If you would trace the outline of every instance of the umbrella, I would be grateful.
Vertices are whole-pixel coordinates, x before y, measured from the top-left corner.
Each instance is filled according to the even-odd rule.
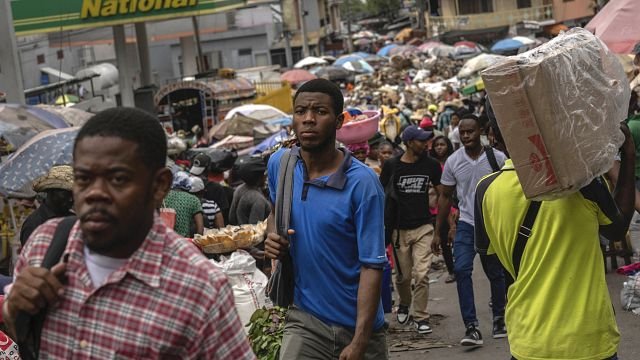
[[[11,192],[17,192],[41,176],[45,175],[54,165],[67,165],[72,163],[74,140],[79,130],[78,126],[69,128],[46,130],[36,135],[23,145],[0,166],[0,194],[6,195]]]
[[[225,116],[224,120],[229,120],[237,113],[250,117],[257,120],[266,121],[274,120],[279,119],[284,117],[288,117],[288,115],[280,110],[274,107],[269,105],[259,104],[246,104],[234,108],[229,111]]]
[[[365,57],[358,55],[354,54],[350,54],[348,55],[344,55],[338,58],[333,64],[335,66],[341,66],[346,63],[352,61],[364,60],[362,59]]]
[[[370,38],[375,38],[376,36],[376,34],[370,31],[364,30],[357,33],[352,36],[353,39]]]
[[[351,54],[349,55],[358,56],[364,59],[365,58],[371,55],[370,53],[362,51],[358,51]]]
[[[462,40],[464,41],[459,41],[453,44],[455,45],[452,46],[456,47],[463,46],[471,48],[476,48],[477,46],[477,44],[471,41],[466,41]]]
[[[347,62],[342,65],[342,67],[350,71],[361,74],[368,73],[372,73],[375,71],[372,66],[365,61],[361,59],[362,60],[355,60]]]
[[[461,45],[459,46],[455,46],[455,49],[452,55],[453,59],[468,59],[474,57],[478,55],[482,52],[480,48],[473,46],[475,47],[470,47],[465,45]]]
[[[397,44],[390,44],[381,48],[377,53],[377,55],[382,56],[389,56],[389,51],[394,48],[400,46]]]
[[[388,62],[389,59],[388,58],[372,54],[371,54],[363,59],[370,64],[377,64],[385,62]]]
[[[368,45],[372,43],[372,40],[368,38],[360,38],[353,41],[353,44],[357,46],[364,46]]]
[[[517,50],[525,45],[521,42],[517,40],[511,39],[504,39],[497,42],[491,47],[491,51],[496,53],[500,53],[512,51]]]
[[[418,46],[418,49],[423,52],[428,52],[428,50],[439,46],[444,45],[444,44],[438,41],[430,40]]]
[[[37,107],[11,104],[0,104],[0,138],[3,138],[5,142],[9,144],[11,149],[16,149],[32,137],[42,131],[51,129],[68,127],[67,123],[59,116]]]
[[[443,45],[445,44],[438,46],[433,48],[429,50],[429,54],[436,57],[451,57],[455,52],[455,47],[448,45]]]
[[[504,56],[493,54],[481,54],[468,60],[460,70],[458,74],[458,78],[464,78],[469,77],[486,68],[493,65],[499,61],[504,58]]]
[[[316,76],[305,70],[297,69],[287,71],[281,75],[281,80],[286,81],[292,84],[299,84],[317,78]]]
[[[626,54],[631,54],[636,43],[640,42],[640,26],[637,25],[637,19],[640,12],[640,1],[634,0],[617,0],[615,1],[609,1],[590,21],[585,28],[592,32],[606,44],[613,53]]]
[[[535,40],[527,37],[521,36],[516,36],[511,39],[514,40],[519,41],[525,45],[533,45],[537,42]]]
[[[311,72],[318,77],[330,80],[344,80],[350,77],[351,73],[343,67],[331,66],[327,66],[325,67],[320,67],[312,69]]]
[[[42,105],[37,105],[37,107],[46,111],[54,114],[59,117],[69,126],[81,126],[89,120],[94,114],[77,108],[65,107],[46,105],[40,104]]]
[[[253,150],[253,154],[256,154],[264,152],[272,148],[284,140],[288,139],[288,132],[284,129],[272,135],[257,145]]]
[[[405,56],[413,54],[418,54],[421,52],[420,51],[417,47],[409,45],[401,45],[403,46],[399,46],[392,48],[389,52],[389,56],[401,55]]]
[[[328,64],[327,60],[321,58],[310,56],[309,56],[297,62],[294,66],[294,68],[298,69],[299,68],[303,68],[318,65],[324,65]]]
[[[322,59],[327,61],[330,64],[334,64],[332,63],[336,61],[336,58],[333,56],[327,55],[325,55],[321,57]]]
[[[69,94],[65,94],[63,95],[58,97],[55,101],[55,105],[64,105],[69,106],[78,103],[80,100],[78,96]]]

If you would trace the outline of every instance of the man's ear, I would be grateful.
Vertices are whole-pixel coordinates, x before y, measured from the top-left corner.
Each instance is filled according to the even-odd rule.
[[[342,127],[344,120],[344,112],[342,112],[337,116],[336,121],[336,129],[340,129]]]
[[[154,207],[157,208],[161,207],[163,201],[166,196],[170,190],[173,179],[173,175],[169,168],[163,167],[165,168],[160,169],[155,173],[152,186],[153,191]]]

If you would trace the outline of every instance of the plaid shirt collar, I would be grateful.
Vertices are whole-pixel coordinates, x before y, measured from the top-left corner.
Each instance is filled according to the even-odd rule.
[[[113,274],[109,278],[102,286],[122,280],[127,273],[131,275],[151,287],[157,288],[160,284],[161,267],[163,255],[164,242],[165,242],[167,229],[160,217],[156,214],[151,228],[146,238],[142,244],[132,255],[124,267],[118,270]],[[68,257],[68,267],[69,271],[77,271],[82,282],[88,287],[95,287],[92,283],[86,266],[84,252],[84,242],[78,220],[70,233],[69,242],[65,251],[64,257]]]

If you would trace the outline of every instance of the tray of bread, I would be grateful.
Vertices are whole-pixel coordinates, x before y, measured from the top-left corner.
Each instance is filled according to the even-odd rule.
[[[237,226],[229,225],[223,228],[217,229],[206,229],[203,235],[196,234],[193,241],[204,253],[211,254],[218,254],[231,252],[240,249],[248,248],[257,245],[263,241],[266,235],[267,225],[266,220],[257,224],[249,224]]]

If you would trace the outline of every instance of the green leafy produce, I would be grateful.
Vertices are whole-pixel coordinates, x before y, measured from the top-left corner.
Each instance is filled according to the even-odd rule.
[[[264,307],[255,311],[250,320],[249,338],[254,352],[259,360],[277,360],[279,353],[283,337],[286,313],[287,309],[279,307],[268,308]]]

